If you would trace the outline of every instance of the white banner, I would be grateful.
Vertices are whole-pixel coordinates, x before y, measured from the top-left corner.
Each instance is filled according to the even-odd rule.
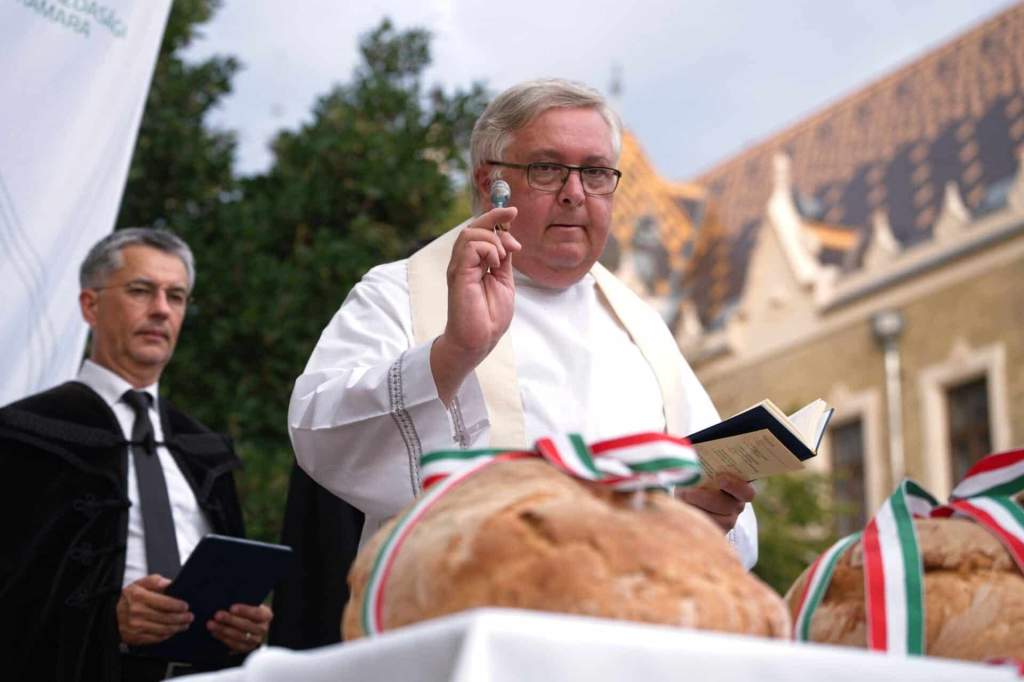
[[[0,0],[0,295],[0,405],[74,377],[81,359],[87,330],[78,309],[78,267],[91,245],[113,228],[171,0]]]

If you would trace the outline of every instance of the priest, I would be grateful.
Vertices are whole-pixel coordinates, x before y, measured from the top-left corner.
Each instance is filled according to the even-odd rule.
[[[425,452],[456,448],[523,447],[546,435],[576,432],[589,442],[637,432],[654,431],[683,436],[719,421],[718,413],[659,316],[597,262],[608,239],[615,193],[623,174],[616,168],[621,146],[621,122],[599,93],[588,87],[560,79],[522,82],[494,98],[476,123],[470,140],[475,215],[405,260],[372,268],[354,288],[322,334],[293,391],[287,420],[298,463],[318,482],[365,513],[364,540],[420,492],[419,458]],[[680,497],[705,511],[727,534],[745,566],[752,567],[757,557],[756,521],[749,504],[756,492],[747,482],[727,476],[711,487],[677,491]],[[507,182],[512,194],[506,206],[494,207],[488,198],[497,179]]]

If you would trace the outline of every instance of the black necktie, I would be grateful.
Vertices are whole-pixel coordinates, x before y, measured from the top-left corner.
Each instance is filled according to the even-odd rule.
[[[135,419],[131,435],[133,460],[137,481],[144,528],[147,565],[149,573],[157,573],[168,578],[174,578],[180,567],[180,562],[173,518],[169,501],[167,486],[156,448],[153,429],[149,418],[150,394],[140,391],[128,390],[121,399],[135,410]]]

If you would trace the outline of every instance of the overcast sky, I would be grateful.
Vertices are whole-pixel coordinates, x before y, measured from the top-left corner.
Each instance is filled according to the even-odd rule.
[[[1004,0],[701,0],[512,0],[395,0],[391,2],[335,0],[227,0],[191,54],[199,58],[214,53],[235,55],[245,65],[234,81],[235,91],[213,118],[213,124],[239,132],[238,169],[245,174],[265,170],[272,160],[266,143],[280,128],[294,128],[307,118],[316,98],[337,82],[347,82],[358,61],[358,39],[388,15],[399,29],[422,27],[432,32],[433,65],[425,80],[452,88],[480,81],[494,92],[529,77],[558,76],[581,80],[608,93],[614,70],[621,74],[622,93],[615,104],[663,176],[683,180],[935,47],[1011,4]]]

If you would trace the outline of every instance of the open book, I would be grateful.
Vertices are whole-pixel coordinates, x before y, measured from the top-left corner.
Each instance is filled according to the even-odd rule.
[[[712,479],[727,470],[749,481],[775,474],[804,469],[803,462],[816,454],[826,427],[834,411],[823,400],[819,399],[808,404],[793,414],[788,416],[769,400],[765,400],[723,421],[688,436],[699,456],[706,477]]]

